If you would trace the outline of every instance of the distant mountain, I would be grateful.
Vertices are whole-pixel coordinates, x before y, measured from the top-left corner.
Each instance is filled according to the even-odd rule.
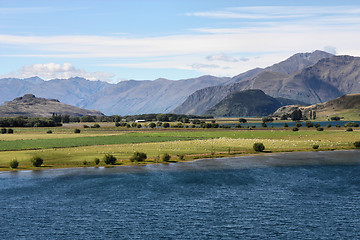
[[[261,89],[267,94],[273,97],[279,97],[297,100],[310,104],[317,103],[330,100],[345,94],[360,92],[360,58],[348,56],[330,56],[332,57],[320,59],[317,63],[306,67],[296,72],[289,74],[283,72],[267,71],[267,70],[259,72],[252,78],[241,79],[232,84],[222,86],[210,87],[198,90],[188,97],[187,100],[172,112],[182,114],[202,114],[214,106],[231,93],[249,89]],[[266,69],[288,69],[289,62],[295,63],[300,61],[293,61],[302,57],[308,59],[312,59],[309,63],[316,60],[322,56],[328,56],[316,50],[314,53],[316,57],[312,57],[312,54],[295,55],[286,61],[272,66]],[[298,69],[294,67],[290,70]],[[307,61],[302,61],[301,64]]]
[[[169,112],[179,105],[191,94],[195,91],[202,88],[223,84],[231,78],[207,76],[202,77],[175,81],[164,79],[160,79],[153,81],[146,80],[142,81],[136,81],[132,80],[119,82],[118,84],[112,84],[100,81],[90,81],[83,78],[57,79],[46,81],[36,77],[25,79],[8,78],[0,79],[0,104],[25,94],[30,93],[46,98],[55,98],[64,103],[69,104],[88,109],[96,109],[108,115],[118,114],[125,115],[147,113],[162,113]]]
[[[99,109],[107,114],[132,115],[142,113],[164,113],[169,112],[179,105],[192,93],[197,90],[205,87],[223,84],[229,80],[229,78],[222,78],[210,76],[201,76],[203,77],[175,81],[164,79],[159,79],[152,81],[124,81],[98,92],[86,100],[80,102],[79,106],[94,109]]]
[[[310,112],[316,112],[316,118],[325,118],[327,119],[333,116],[343,117],[347,120],[353,118],[358,119],[360,115],[360,93],[355,94],[351,94],[345,95],[335,99],[322,103],[312,105],[308,106],[292,105],[286,106],[281,107],[274,112],[273,115],[279,117],[285,114],[291,114],[295,109],[300,109],[307,118],[310,119]]]
[[[38,117],[52,117],[53,113],[61,115],[80,116],[88,115],[93,116],[104,116],[101,112],[93,110],[88,110],[66,104],[60,102],[56,99],[52,99],[38,98],[31,94],[27,94],[22,97],[15,98],[13,101],[6,102],[0,106],[0,117],[15,117],[19,116]]]
[[[281,98],[280,101],[277,99],[265,94],[262,90],[254,89],[252,90],[248,90],[232,93],[226,97],[206,112],[205,113],[206,115],[221,116],[266,116],[273,113],[280,107],[285,105],[290,102],[299,104],[299,102],[294,101]]]

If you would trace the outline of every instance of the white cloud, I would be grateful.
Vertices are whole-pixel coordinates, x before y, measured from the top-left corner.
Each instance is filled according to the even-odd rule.
[[[221,54],[211,55],[206,57],[207,60],[212,61],[217,61],[232,62],[247,61],[250,59],[246,58],[235,58],[230,56],[223,53],[219,53]]]
[[[32,77],[37,76],[46,80],[55,79],[65,79],[73,77],[82,77],[94,81],[99,80],[103,81],[112,82],[114,75],[110,73],[102,72],[87,72],[83,69],[78,69],[73,66],[72,63],[56,64],[58,63],[47,63],[43,64],[36,64],[24,66],[16,72],[12,72],[8,74],[4,75],[0,75],[0,78],[7,78],[11,77],[16,78],[28,78]]]
[[[194,63],[190,65],[191,67],[191,68],[199,70],[200,69],[211,69],[218,68],[221,66],[214,64],[206,64],[198,63]]]

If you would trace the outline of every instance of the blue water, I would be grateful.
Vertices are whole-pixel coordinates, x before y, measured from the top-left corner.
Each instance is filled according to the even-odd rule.
[[[326,127],[329,123],[333,128],[337,126],[344,127],[345,124],[349,122],[352,122],[360,124],[360,121],[311,121],[314,125],[317,124],[318,124],[322,127]],[[285,122],[270,122],[266,123],[267,127],[283,127],[283,126]],[[253,126],[260,127],[262,126],[262,123],[241,123],[239,124],[243,127],[249,127]],[[289,127],[293,127],[298,123],[294,121],[289,121],[291,122],[286,122],[288,126]],[[301,121],[302,127],[306,128],[305,125],[306,121]],[[232,127],[233,127],[237,124],[225,124],[223,125],[228,125]]]
[[[70,169],[12,172],[0,173],[0,239],[360,239],[360,151],[337,151],[330,152],[295,153],[250,157],[202,160],[194,162],[132,167]]]

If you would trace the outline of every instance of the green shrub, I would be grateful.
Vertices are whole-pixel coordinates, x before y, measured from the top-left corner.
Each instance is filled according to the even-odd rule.
[[[83,162],[84,167],[85,166],[89,163],[85,160]]]
[[[327,128],[331,128],[333,126],[331,124],[327,124],[326,126]]]
[[[100,162],[100,159],[99,158],[95,158],[94,161],[94,162],[97,166]]]
[[[89,126],[85,124],[84,123],[83,128],[89,128]]]
[[[314,128],[319,128],[321,125],[318,123],[317,122],[314,126],[316,127]]]
[[[348,122],[343,126],[346,127],[359,127],[359,124],[354,122]]]
[[[100,125],[99,124],[95,124],[91,127],[94,128],[100,128]]]
[[[319,148],[319,145],[316,144],[311,147],[316,150],[317,149]]]
[[[283,127],[286,128],[288,127],[288,124],[286,123],[284,123]]]
[[[11,160],[10,162],[10,166],[13,170],[14,169],[18,168],[19,162],[15,159],[13,160]]]
[[[360,148],[360,141],[356,141],[355,140],[354,145],[356,148]]]
[[[131,162],[138,161],[138,162],[143,161],[147,158],[147,155],[145,153],[141,152],[135,152],[134,151],[133,156],[130,157],[130,160]]]
[[[293,127],[292,130],[293,131],[297,131],[300,130],[296,127]]]
[[[113,165],[115,164],[117,160],[116,157],[110,154],[105,154],[105,156],[103,158],[104,163],[107,164]]]
[[[317,131],[323,131],[325,129],[321,127],[319,127],[318,126]]]
[[[309,128],[314,126],[314,124],[310,121],[306,121],[305,126]]]
[[[120,123],[118,122],[116,122],[115,125],[116,127],[120,127]]]
[[[165,153],[161,155],[160,160],[163,161],[168,162],[171,158],[171,156],[167,153]]]
[[[35,156],[32,158],[31,157],[31,161],[30,159],[32,165],[35,167],[40,167],[43,163],[43,159],[41,157]]]
[[[166,122],[166,124],[165,122],[162,126],[165,128],[169,128],[170,126],[170,124]]]
[[[82,131],[80,129],[76,129],[75,128],[74,133],[80,133]]]
[[[184,156],[185,155],[182,154],[178,155],[178,156],[180,160],[184,160]]]
[[[9,134],[13,134],[14,132],[14,130],[12,129],[7,129],[7,133]]]
[[[349,127],[345,130],[348,132],[350,132],[354,130],[350,127]]]
[[[295,126],[298,127],[296,128],[302,127],[302,124],[299,122],[297,122]]]
[[[265,149],[265,145],[264,147],[263,143],[254,143],[253,148],[255,151],[260,152],[264,151]]]
[[[150,129],[151,128],[155,128],[156,126],[156,124],[152,122],[149,124]]]
[[[6,128],[1,128],[1,134],[5,134],[7,132]]]
[[[50,134],[54,133],[51,131],[53,130],[49,130],[45,133]]]

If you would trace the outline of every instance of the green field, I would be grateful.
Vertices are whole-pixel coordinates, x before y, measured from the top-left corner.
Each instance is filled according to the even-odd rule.
[[[179,155],[185,155],[184,160],[191,160],[200,158],[232,156],[240,156],[244,154],[255,154],[252,145],[256,142],[261,142],[266,146],[265,153],[274,152],[299,151],[313,151],[312,147],[314,144],[319,145],[319,150],[354,149],[353,142],[360,141],[360,132],[357,128],[352,132],[346,132],[344,128],[336,129],[326,129],[320,132],[313,128],[300,128],[299,132],[294,132],[289,129],[260,129],[254,130],[240,129],[134,129],[118,128],[109,126],[96,129],[82,129],[80,134],[73,133],[74,127],[67,126],[56,128],[52,128],[53,134],[46,134],[47,128],[14,128],[14,134],[0,134],[0,170],[10,170],[9,163],[14,158],[20,163],[18,169],[33,169],[30,163],[30,158],[34,156],[41,156],[44,160],[43,168],[79,167],[84,166],[84,161],[88,161],[86,166],[95,166],[94,159],[98,158],[102,159],[105,154],[113,154],[118,160],[117,165],[140,164],[129,162],[130,156],[136,151],[146,152],[148,159],[143,164],[160,162],[159,156],[164,153],[169,153],[172,157],[172,161],[180,161]],[[105,165],[101,160],[100,165]]]

